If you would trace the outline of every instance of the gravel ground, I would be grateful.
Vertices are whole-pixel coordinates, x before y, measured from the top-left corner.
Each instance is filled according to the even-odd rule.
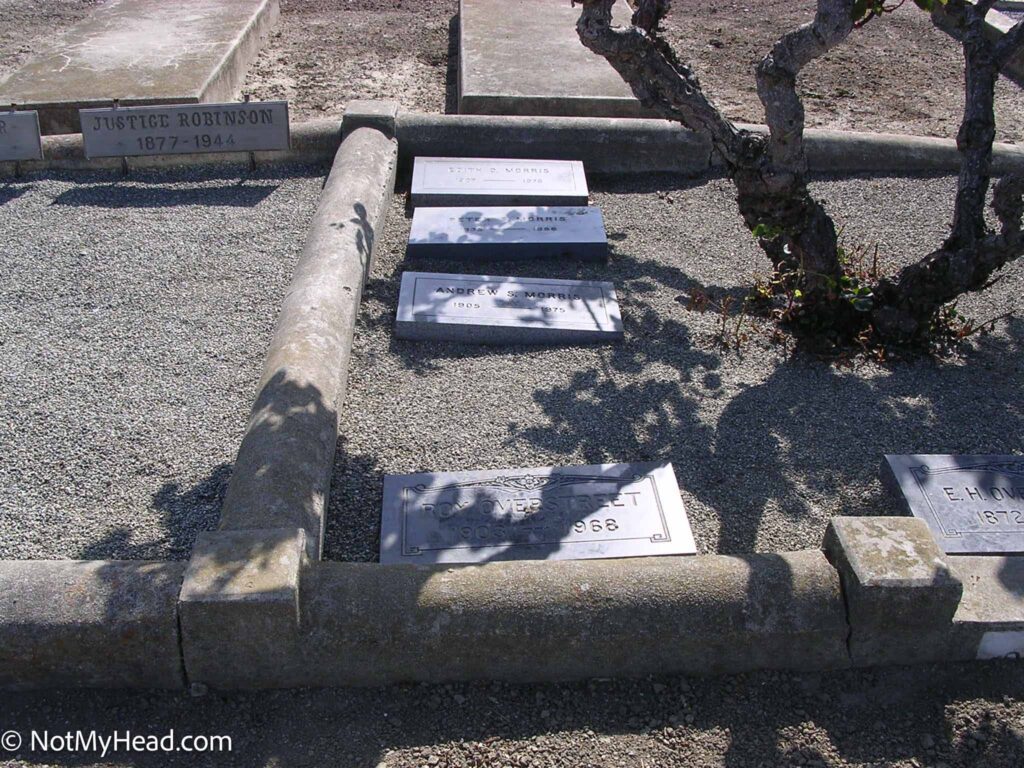
[[[0,231],[6,234],[0,265],[0,433],[0,559],[187,558],[196,532],[216,525],[221,496],[247,420],[273,323],[319,196],[323,169],[292,167],[223,177],[211,172],[136,172],[127,180],[108,174],[33,177],[0,185]]]
[[[546,768],[550,766],[724,768],[1016,768],[1024,763],[1024,707],[1018,699],[1024,684],[1024,664],[997,662],[984,665],[957,665],[815,675],[762,673],[723,679],[666,679],[555,685],[501,685],[403,686],[377,690],[268,692],[192,699],[182,695],[85,692],[9,695],[0,700],[0,729],[21,731],[27,743],[31,729],[63,734],[76,729],[139,734],[226,735],[233,739],[232,753],[212,755],[80,754],[64,756],[26,751],[6,762],[0,751],[1,766],[227,766],[385,768]]]
[[[608,266],[571,263],[489,264],[476,270],[491,274],[610,280],[616,285],[627,330],[622,344],[585,347],[486,347],[396,340],[392,332],[401,271],[473,272],[465,263],[402,259],[410,225],[402,199],[396,199],[368,288],[357,333],[327,529],[327,558],[360,561],[377,559],[382,474],[589,464],[667,459],[673,463],[701,553],[798,550],[818,546],[830,516],[894,513],[894,504],[879,482],[883,453],[1021,453],[1024,320],[1015,317],[950,361],[921,359],[884,366],[864,363],[852,368],[823,363],[773,344],[756,328],[739,352],[722,353],[717,342],[720,314],[687,311],[688,297],[704,291],[718,304],[724,296],[739,299],[768,264],[736,214],[731,183],[722,179],[695,182],[667,176],[598,184],[591,201],[602,208],[614,252]],[[835,214],[848,244],[878,244],[882,258],[895,264],[923,254],[943,237],[956,184],[954,178],[856,178],[816,180],[813,188]],[[993,289],[962,301],[963,312],[980,319],[998,316],[1019,303],[1024,291],[1024,262],[1018,262]]]

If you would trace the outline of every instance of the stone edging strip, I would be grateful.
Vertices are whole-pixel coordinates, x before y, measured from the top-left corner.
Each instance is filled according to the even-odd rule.
[[[582,160],[591,174],[615,174],[673,172],[700,175],[719,168],[707,141],[677,124],[654,119],[537,117],[431,114],[400,111],[395,103],[351,102],[343,122],[351,130],[356,126],[387,127],[398,140],[403,163],[415,156],[492,157],[499,146],[502,156]],[[805,134],[809,169],[813,172],[900,174],[905,173],[958,173],[960,160],[955,140],[908,135],[808,129]],[[331,161],[340,143],[343,129],[336,120],[319,120],[292,125],[292,149],[284,152],[256,152],[257,164],[292,162],[313,163]],[[22,162],[18,169],[24,173],[48,170],[122,170],[119,158],[85,159],[80,135],[44,137],[44,160]],[[179,166],[247,164],[247,153],[223,153],[129,158],[130,168],[161,168]],[[993,175],[1024,170],[1024,146],[998,143],[993,148]],[[0,163],[0,178],[14,176],[15,163]],[[751,130],[765,131],[764,126],[742,125]]]

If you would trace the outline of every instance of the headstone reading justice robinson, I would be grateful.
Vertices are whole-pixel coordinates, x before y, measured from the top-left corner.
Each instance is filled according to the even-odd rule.
[[[887,455],[883,464],[883,477],[889,487],[903,502],[909,512],[927,522],[942,549],[949,554],[1003,554],[1024,553],[1024,456],[998,455],[941,455]]]
[[[0,113],[0,161],[16,161],[42,159],[42,155],[39,120],[37,111],[7,111]]]
[[[382,564],[476,563],[495,560],[559,560],[695,554],[696,547],[671,464],[653,462],[613,465],[385,476],[380,558]]]
[[[407,251],[407,256],[482,259],[525,259],[549,257],[575,257],[585,260],[604,261],[608,253],[607,237],[600,209],[594,207],[524,206],[512,207],[417,208],[414,213]]]
[[[411,194],[412,206],[505,205],[562,205],[587,206],[589,194],[583,164],[578,161],[505,159],[490,159],[415,157]]]
[[[481,276],[434,273],[405,272],[402,276],[395,331],[396,337],[408,339],[460,341],[498,344],[612,341],[623,338],[623,326],[614,289],[609,282]]]
[[[283,101],[213,104],[154,106],[84,109],[80,113],[85,152],[88,158],[200,153],[287,150],[290,145],[288,105]]]

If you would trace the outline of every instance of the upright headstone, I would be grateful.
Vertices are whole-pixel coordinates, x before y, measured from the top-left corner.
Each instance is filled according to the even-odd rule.
[[[407,256],[467,259],[505,259],[512,260],[548,257],[573,257],[585,260],[606,260],[608,252],[607,238],[600,209],[593,207],[528,206],[510,207],[481,207],[462,208],[417,208],[414,213],[407,251]]]
[[[1007,554],[1024,553],[1024,456],[1002,455],[941,455],[887,455],[883,464],[883,477],[890,489],[900,498],[908,512],[926,521],[944,552],[952,554]]]
[[[581,161],[415,157],[410,199],[414,206],[534,205],[587,206],[589,194],[583,165]]]
[[[216,104],[156,106],[81,110],[81,121],[85,152],[88,158],[275,150],[289,149],[290,138],[287,101]]]
[[[477,563],[498,560],[558,560],[695,554],[696,547],[671,464],[649,463],[385,476],[380,558],[383,564]]]
[[[0,111],[0,161],[17,161],[37,159],[42,159],[42,153],[38,113],[34,111]]]
[[[233,99],[243,81],[248,67],[279,16],[279,0],[120,0],[98,5],[92,13],[61,36],[54,47],[30,59],[0,85],[0,105],[12,103],[39,110],[43,134],[71,133],[79,131],[79,109],[110,106],[115,98],[123,105],[215,102]]]
[[[623,326],[614,289],[610,282],[406,272],[402,276],[395,332],[397,337],[406,339],[460,341],[485,344],[546,343],[576,343],[617,340],[623,338]]]

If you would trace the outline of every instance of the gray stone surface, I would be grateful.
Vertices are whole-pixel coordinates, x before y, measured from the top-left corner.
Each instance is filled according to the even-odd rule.
[[[546,257],[573,257],[585,260],[605,260],[608,254],[607,237],[600,209],[593,207],[530,206],[504,207],[480,207],[457,208],[417,208],[414,213],[407,254],[412,257],[428,257],[513,260]]]
[[[374,100],[355,100],[346,105],[342,123],[343,130],[346,134],[363,127],[368,127],[377,130],[390,138],[395,138],[397,119],[400,109],[399,103],[394,101]]]
[[[80,111],[86,158],[274,150],[290,149],[290,138],[287,101],[267,102],[89,109]]]
[[[397,161],[397,143],[374,129],[362,128],[347,135],[337,153],[280,314],[264,367],[248,429],[240,447],[221,513],[221,529],[304,528],[310,560],[318,559],[322,550],[325,505],[328,496],[338,433],[338,409],[344,400],[355,322],[378,235],[384,224],[393,191]]]
[[[415,157],[410,197],[414,206],[497,205],[588,205],[588,187],[582,162],[569,160],[474,158]]]
[[[406,272],[402,276],[395,331],[398,338],[464,341],[485,344],[524,343],[573,343],[620,340],[625,333],[614,288],[609,282]]]
[[[882,470],[885,482],[910,513],[926,521],[944,552],[955,554],[989,553],[988,554],[1024,553],[1024,456],[1004,455],[886,455]]]
[[[14,161],[42,159],[41,139],[38,116],[37,111],[8,111],[0,113],[0,161]]]
[[[0,85],[0,104],[13,103],[39,109],[44,133],[69,133],[79,130],[78,112],[79,108],[109,106],[115,98],[123,105],[186,103],[225,101],[234,97],[249,65],[279,14],[278,0],[121,0],[103,5],[70,30],[58,46],[32,59]]]
[[[460,0],[459,111],[463,113],[502,115],[533,115],[639,117],[647,114],[630,89],[607,61],[586,49],[579,41],[575,27],[580,12],[568,2],[551,2],[547,0],[516,0],[514,11],[505,0]],[[613,9],[616,23],[627,24],[631,13],[625,2],[618,2]]]
[[[384,476],[380,561],[385,564],[477,563],[501,560],[559,560],[696,554],[695,544],[671,464],[652,462],[574,467],[477,471]]]
[[[947,558],[938,548],[926,524],[912,517],[839,517],[831,520],[825,536],[824,551],[840,574],[851,628],[850,649],[854,664],[861,666],[941,660],[947,658],[953,620],[963,593],[963,585]]]
[[[83,687],[183,688],[184,680],[179,648],[177,602],[185,567],[184,563],[95,561],[0,561],[0,688]]]

